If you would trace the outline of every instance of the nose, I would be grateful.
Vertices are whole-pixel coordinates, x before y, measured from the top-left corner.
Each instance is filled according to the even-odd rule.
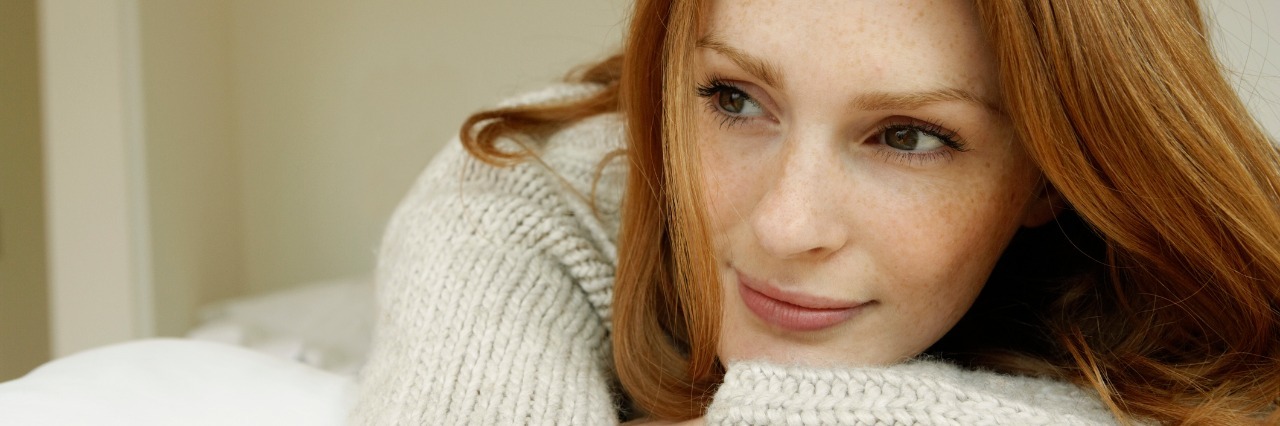
[[[839,220],[839,204],[843,197],[831,189],[841,177],[841,166],[839,156],[816,147],[805,147],[792,143],[779,159],[780,164],[768,190],[758,202],[752,214],[751,224],[759,245],[772,256],[784,259],[807,258],[824,258],[844,247],[848,237],[847,230]]]

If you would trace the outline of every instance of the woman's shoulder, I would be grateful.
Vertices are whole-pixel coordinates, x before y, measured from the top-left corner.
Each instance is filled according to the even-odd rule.
[[[732,363],[707,415],[731,423],[753,423],[753,419],[788,417],[821,419],[828,417],[844,424],[843,418],[878,424],[913,419],[920,423],[969,424],[1064,424],[1094,425],[1115,424],[1115,419],[1095,394],[1074,385],[1046,378],[1009,375],[990,371],[965,369],[946,362],[931,360],[918,360],[893,366],[857,368],[822,368],[781,365],[753,361]]]
[[[621,124],[616,115],[604,114],[573,123],[552,134],[520,142],[535,150],[536,157],[512,165],[500,166],[484,162],[467,152],[456,137],[430,162],[401,201],[389,223],[382,242],[383,257],[396,252],[434,253],[451,252],[462,246],[488,247],[489,255],[532,259],[568,273],[563,280],[582,290],[605,325],[609,325],[612,282],[617,260],[616,239],[624,169],[618,160],[601,169],[599,165],[622,146]],[[560,102],[587,95],[598,89],[584,85],[560,85],[511,99],[498,107]],[[439,254],[416,261],[435,263],[459,261]],[[500,146],[518,148],[516,140],[499,140]],[[490,287],[521,284],[492,282]],[[402,267],[423,268],[419,265],[407,264]]]
[[[554,132],[546,135],[524,135],[516,138],[501,138],[496,145],[505,151],[532,150],[534,156],[513,165],[501,166],[490,164],[470,154],[456,136],[441,149],[419,176],[401,205],[418,203],[442,197],[478,200],[485,198],[514,197],[553,209],[583,207],[595,211],[590,218],[604,222],[616,222],[626,173],[625,164],[618,156],[624,146],[623,124],[619,114],[607,113],[586,118],[566,125]],[[497,104],[498,108],[520,107],[567,102],[596,94],[602,87],[593,84],[561,83],[509,98]],[[609,237],[610,242],[616,238],[616,226]]]
[[[515,164],[502,166],[487,163],[468,152],[456,135],[440,150],[419,175],[401,202],[401,210],[424,204],[444,202],[466,204],[487,212],[485,216],[493,220],[493,204],[517,204],[547,212],[564,210],[592,233],[612,253],[619,220],[619,209],[626,172],[625,163],[616,154],[625,146],[622,121],[618,114],[606,113],[569,123],[554,132],[543,135],[524,135],[500,138],[495,145],[504,151],[533,150],[533,156]],[[497,109],[569,102],[589,96],[601,90],[601,86],[581,83],[561,83],[509,98],[497,104]]]
[[[616,261],[612,235],[587,201],[575,194],[593,183],[593,166],[619,139],[609,117],[594,117],[523,143],[536,149],[537,158],[507,166],[491,165],[469,154],[456,138],[432,160],[400,203],[387,226],[379,252],[376,276],[378,313],[375,337],[369,360],[361,374],[361,391],[352,419],[360,424],[508,424],[537,419],[550,423],[606,424],[616,417],[609,367],[612,286]],[[554,102],[588,89],[557,88],[513,100],[524,103]],[[505,147],[519,146],[516,140],[504,140]]]

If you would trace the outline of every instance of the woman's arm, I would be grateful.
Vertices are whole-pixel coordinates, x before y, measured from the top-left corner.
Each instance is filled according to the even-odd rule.
[[[384,239],[377,272],[379,309],[372,355],[361,376],[361,392],[351,420],[358,424],[608,424],[617,422],[608,369],[607,329],[597,299],[605,298],[583,288],[600,288],[601,280],[612,280],[612,266],[585,238],[550,172],[532,163],[497,170],[466,155],[454,144],[429,167],[394,216]]]
[[[775,365],[761,362],[732,363],[705,416],[706,424],[713,425],[761,424],[777,425],[861,424],[918,424],[963,425],[1007,424],[1030,425],[1115,425],[1115,420],[1094,394],[1069,384],[1046,379],[1006,375],[994,372],[966,370],[943,362],[918,360],[894,366],[861,368],[821,368]]]

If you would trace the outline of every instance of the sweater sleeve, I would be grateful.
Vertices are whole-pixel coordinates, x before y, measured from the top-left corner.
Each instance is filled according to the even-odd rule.
[[[361,376],[360,393],[350,421],[356,424],[612,424],[617,422],[608,365],[607,308],[613,273],[611,265],[580,232],[581,225],[548,171],[532,163],[498,170],[465,155],[455,143],[433,162],[395,213],[385,235],[376,271],[378,312],[373,349]]]
[[[1045,379],[1005,375],[993,372],[966,370],[938,361],[917,360],[901,365],[865,368],[822,368],[776,365],[756,361],[732,363],[705,416],[708,425],[835,425],[929,424],[938,425],[1110,425],[1116,422],[1096,396],[1072,385]]]

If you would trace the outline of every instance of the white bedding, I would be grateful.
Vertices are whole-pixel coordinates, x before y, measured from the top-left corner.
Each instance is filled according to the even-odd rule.
[[[307,283],[282,291],[221,302],[202,309],[202,323],[188,333],[187,338],[236,345],[344,375],[354,375],[364,363],[372,335],[374,303],[372,279],[366,275]]]
[[[353,401],[355,386],[352,378],[234,346],[189,340],[153,339],[119,344],[91,350],[47,363],[20,379],[0,384],[0,425],[341,425]]]

